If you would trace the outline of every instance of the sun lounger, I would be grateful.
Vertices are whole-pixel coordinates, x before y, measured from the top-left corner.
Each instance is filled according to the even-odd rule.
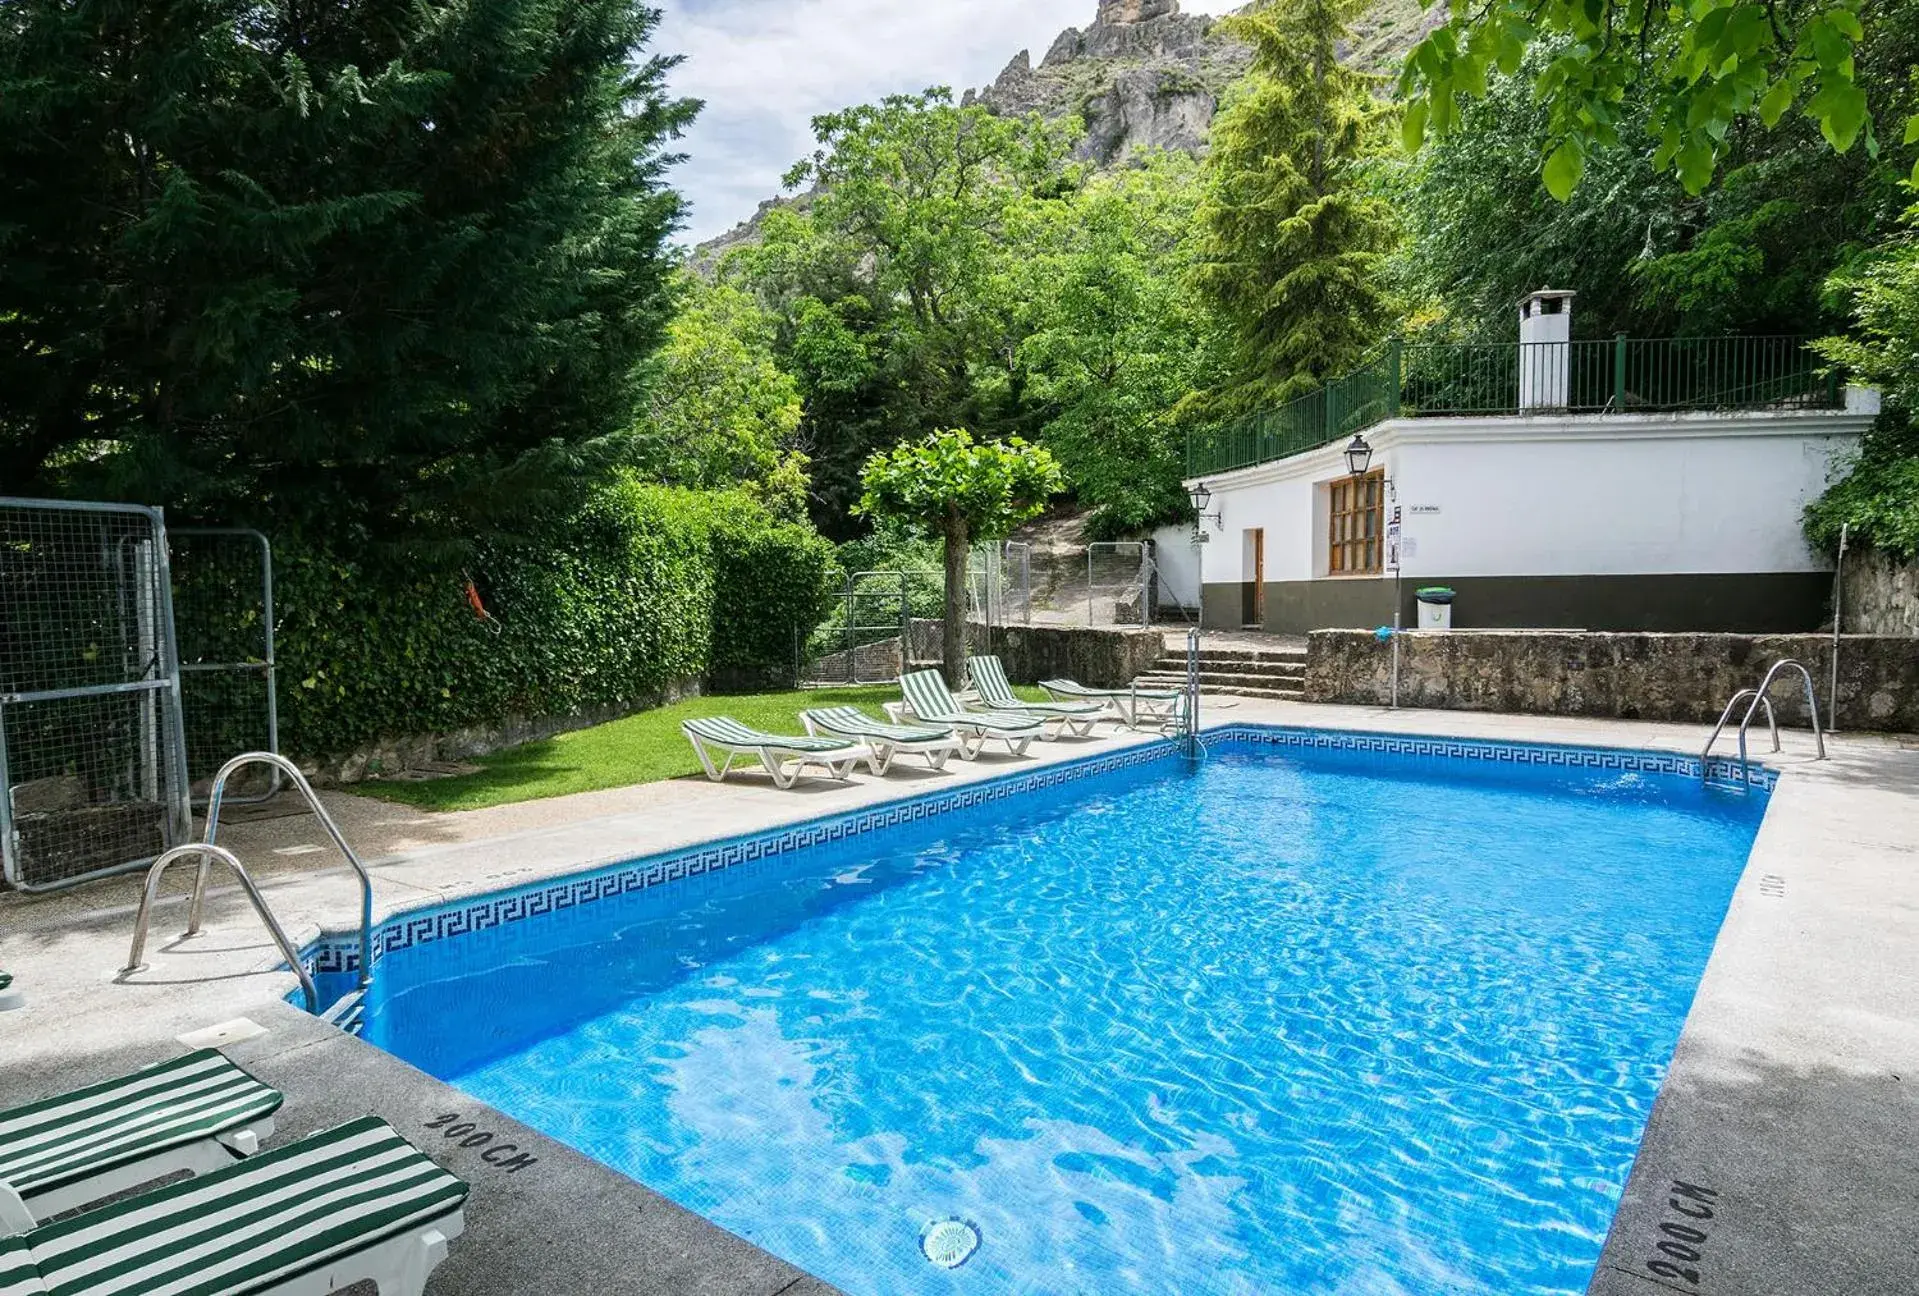
[[[847,739],[862,742],[870,749],[869,767],[876,776],[884,775],[896,757],[907,753],[924,755],[931,770],[941,770],[950,756],[956,752],[966,755],[963,744],[951,727],[894,724],[873,719],[855,706],[804,710],[800,716],[809,734]]]
[[[1177,718],[1184,696],[1179,690],[1132,687],[1124,689],[1091,689],[1072,680],[1063,678],[1040,681],[1040,686],[1052,699],[1075,702],[1089,702],[1111,707],[1123,723],[1136,728],[1142,720],[1164,723]]]
[[[368,1116],[214,1172],[0,1239],[0,1296],[155,1296],[184,1293],[202,1296],[321,1296],[367,1280],[375,1281],[381,1296],[421,1296],[429,1273],[445,1258],[449,1242],[461,1234],[467,1185],[432,1162],[381,1119]]]
[[[1110,710],[1104,702],[1059,702],[1033,703],[1022,700],[1013,691],[997,656],[983,655],[969,658],[969,670],[973,685],[983,705],[997,711],[1031,715],[1057,726],[1055,737],[1064,730],[1082,736],[1090,734],[1098,720]]]
[[[721,782],[739,756],[759,758],[779,788],[790,789],[809,765],[823,770],[828,777],[845,781],[854,766],[870,755],[867,747],[842,739],[811,736],[786,736],[763,733],[726,716],[682,721],[682,730],[692,745],[709,779]],[[725,761],[716,766],[713,751],[724,753]]]
[[[11,973],[0,971],[0,1012],[17,1009],[24,1007],[25,1001],[23,993],[13,985],[14,979]]]
[[[928,724],[950,726],[971,749],[961,753],[970,760],[988,740],[1001,739],[1013,755],[1022,755],[1034,738],[1042,735],[1042,721],[1030,716],[967,710],[955,699],[937,671],[926,670],[904,674],[899,679],[904,701],[887,706],[888,713],[897,718],[903,713]]]
[[[47,1100],[0,1113],[0,1234],[21,1231],[55,1215],[181,1171],[206,1173],[230,1166],[236,1155],[252,1155],[270,1134],[283,1097],[213,1050],[203,1050]]]

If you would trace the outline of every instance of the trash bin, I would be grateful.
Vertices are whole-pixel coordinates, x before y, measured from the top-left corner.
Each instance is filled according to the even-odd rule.
[[[1452,606],[1456,591],[1445,587],[1426,587],[1416,591],[1418,628],[1423,631],[1449,631],[1452,627]]]

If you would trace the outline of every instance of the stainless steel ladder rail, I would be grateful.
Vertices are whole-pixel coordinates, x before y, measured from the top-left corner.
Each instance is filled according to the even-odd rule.
[[[1742,786],[1749,784],[1749,757],[1747,735],[1761,705],[1765,706],[1772,729],[1775,752],[1780,750],[1777,723],[1769,697],[1770,689],[1783,671],[1796,670],[1804,683],[1809,716],[1815,740],[1818,761],[1827,759],[1827,750],[1819,713],[1814,682],[1808,668],[1795,659],[1781,659],[1772,666],[1757,689],[1743,690],[1729,703],[1702,753],[1701,760],[1702,781],[1709,777],[1711,752],[1738,702],[1751,697],[1738,729],[1738,753]]]
[[[156,859],[150,869],[138,912],[127,964],[120,972],[123,977],[145,969],[143,957],[149,929],[152,905],[165,872],[176,861],[196,855],[200,858],[200,875],[203,879],[215,857],[227,865],[236,877],[282,955],[298,978],[309,1013],[319,1013],[318,992],[312,977],[301,961],[298,953],[244,866],[230,850],[207,842],[185,844],[169,849]]]
[[[269,764],[284,774],[303,797],[360,881],[361,891],[359,988],[364,991],[371,983],[372,886],[370,875],[298,767],[277,753],[255,752],[239,755],[224,764],[210,785],[203,842],[180,846],[154,861],[137,915],[134,942],[125,973],[139,970],[150,919],[150,911],[162,873],[175,859],[199,852],[200,862],[191,897],[185,938],[197,935],[202,928],[205,894],[214,858],[223,861],[235,873],[256,909],[300,979],[311,1012],[318,1012],[316,988],[244,866],[231,852],[216,844],[219,820],[227,782],[236,771],[253,764]]]
[[[227,762],[216,775],[210,787],[204,841],[210,845],[216,842],[226,782],[238,770],[253,764],[268,764],[282,772],[299,792],[357,877],[361,887],[360,956],[359,986],[363,989],[369,984],[372,962],[371,938],[373,901],[372,883],[367,869],[349,844],[299,768],[289,759],[276,753],[252,752],[237,756]],[[200,928],[209,869],[204,861],[195,884],[189,915],[188,935],[197,934]]]

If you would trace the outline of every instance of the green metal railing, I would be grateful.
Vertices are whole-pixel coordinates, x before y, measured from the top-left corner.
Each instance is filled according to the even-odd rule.
[[[1838,408],[1844,400],[1839,378],[1797,337],[1746,337],[1631,339],[1621,336],[1610,340],[1542,343],[1386,345],[1349,374],[1277,408],[1193,433],[1186,448],[1189,477],[1265,463],[1341,441],[1387,418],[1568,413],[1595,414],[1730,410]]]

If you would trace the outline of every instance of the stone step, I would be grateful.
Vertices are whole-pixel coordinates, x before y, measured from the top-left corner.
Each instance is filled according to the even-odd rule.
[[[1213,646],[1202,643],[1200,655],[1202,659],[1217,659],[1244,662],[1275,662],[1304,664],[1307,659],[1306,648],[1239,649]],[[1183,662],[1186,650],[1182,647],[1167,648],[1161,660],[1176,658]]]
[[[1202,686],[1202,698],[1209,696],[1226,696],[1285,701],[1304,701],[1304,689],[1215,688],[1209,688]]]
[[[1199,677],[1202,690],[1217,688],[1222,689],[1247,688],[1256,689],[1303,690],[1304,682],[1303,677],[1278,675],[1216,673],[1202,672]],[[1182,688],[1187,680],[1184,672],[1153,672],[1141,675],[1137,682],[1144,686],[1159,688]]]
[[[1197,661],[1202,672],[1296,676],[1304,675],[1306,662],[1250,661],[1216,658],[1203,655]],[[1188,665],[1185,657],[1166,656],[1157,659],[1149,669],[1157,673],[1175,672],[1183,675]]]

